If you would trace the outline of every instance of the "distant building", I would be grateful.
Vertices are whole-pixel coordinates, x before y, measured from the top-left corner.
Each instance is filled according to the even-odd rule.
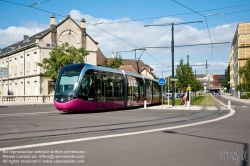
[[[205,75],[207,74],[196,74],[196,79],[200,81],[201,84],[205,86],[206,85],[208,89],[211,88],[222,88],[221,85],[224,79],[225,75],[209,74]]]
[[[230,86],[232,89],[232,91],[234,91],[236,86],[237,85],[242,81],[238,73],[239,69],[245,65],[248,58],[249,60],[250,56],[250,22],[246,23],[242,23],[238,24],[238,26],[235,32],[232,42],[230,54]]]
[[[42,67],[37,66],[37,63],[42,61],[45,58],[49,58],[49,52],[53,50],[57,46],[63,44],[61,43],[67,42],[77,48],[83,47],[90,54],[84,59],[86,63],[96,65],[100,65],[105,58],[101,51],[98,47],[98,43],[87,34],[84,19],[81,20],[81,26],[78,25],[69,15],[63,20],[60,23],[56,24],[55,16],[53,14],[50,18],[50,28],[49,28],[30,37],[25,34],[23,40],[16,43],[0,50],[0,67],[4,68],[8,68],[9,73],[8,78],[4,78],[2,83],[3,87],[2,95],[34,95],[47,94],[52,93],[51,89],[55,86],[53,81],[44,77],[43,76],[44,71]]]
[[[152,78],[154,78],[153,70],[154,69],[150,67],[150,66],[146,64],[141,60],[137,61],[138,60],[128,59],[123,59],[122,65],[119,68],[119,69],[128,71],[138,73],[146,76]],[[111,61],[112,57],[111,58],[107,58],[108,64]],[[138,61],[138,66],[137,64]]]

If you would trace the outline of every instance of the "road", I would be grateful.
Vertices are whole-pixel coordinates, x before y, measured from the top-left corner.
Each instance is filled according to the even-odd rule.
[[[249,121],[250,115],[250,104],[243,104],[235,101],[231,101],[232,108],[236,111],[234,115],[231,111],[224,107],[222,113],[213,107],[208,108],[205,110],[180,110],[158,109],[149,108],[147,109],[134,109],[126,110],[89,113],[85,113],[63,114],[57,111],[52,104],[42,105],[5,106],[0,107],[0,165],[47,165],[48,162],[53,162],[49,165],[92,165],[90,166],[101,165],[113,166],[120,165],[133,165],[137,166],[142,165],[191,165],[248,165],[249,154],[248,153],[248,147],[250,140],[250,125]],[[227,104],[227,100],[219,95],[216,98]]]

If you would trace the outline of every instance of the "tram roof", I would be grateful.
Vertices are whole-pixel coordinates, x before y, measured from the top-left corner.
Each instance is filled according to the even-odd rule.
[[[89,64],[81,63],[83,64],[72,64],[65,66],[64,67],[64,68],[71,67],[77,67],[81,68],[81,67],[83,68],[84,67],[86,71],[90,69],[106,72],[110,72],[114,73],[121,74],[128,76],[133,76],[145,79],[145,78],[151,80],[157,81],[157,80],[143,75],[141,74],[136,73],[124,70],[117,69],[111,68],[100,66],[93,65]]]

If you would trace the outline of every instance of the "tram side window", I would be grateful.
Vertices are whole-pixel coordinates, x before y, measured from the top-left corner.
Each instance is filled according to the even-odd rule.
[[[102,75],[98,75],[100,74],[96,75],[96,79],[95,82],[96,86],[95,93],[99,96],[103,96],[103,93],[102,88],[103,90],[102,81]]]
[[[136,79],[132,77],[129,77],[127,80],[128,84],[127,87],[128,85],[127,89],[128,91],[127,96],[128,94],[128,99],[133,100],[135,100],[139,93],[138,83]]]
[[[157,82],[153,82],[153,91],[154,95],[159,95],[160,90],[160,86]]]
[[[113,77],[111,76],[107,76],[104,78],[105,82],[105,96],[108,97],[113,97],[114,96],[113,93]]]
[[[145,80],[146,92],[146,99],[149,100],[151,99],[152,95],[152,85],[150,80]]]
[[[139,100],[143,100],[144,98],[143,99],[144,91],[144,83],[142,79],[136,79],[138,84],[138,98]]]
[[[120,76],[116,76],[113,81],[114,83],[114,97],[123,97],[124,94],[123,89],[123,85],[124,87],[123,82],[123,78]]]
[[[87,74],[86,73],[82,79],[80,89],[80,96],[88,97],[87,96],[89,95],[91,88],[91,86],[93,82],[93,77],[92,79],[91,75]]]
[[[161,88],[161,86],[157,83],[159,82],[153,82],[153,91],[154,99],[159,99]]]

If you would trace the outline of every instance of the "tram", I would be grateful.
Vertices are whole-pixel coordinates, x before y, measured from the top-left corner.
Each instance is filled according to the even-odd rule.
[[[143,106],[144,104],[144,99],[147,103],[147,105],[160,104],[162,95],[160,86],[157,80],[135,73],[127,71],[117,69],[109,68],[87,64],[72,64],[63,67],[59,72],[55,88],[54,100],[54,104],[56,108],[60,111],[64,112],[85,111],[105,110],[112,109],[119,109]]]

